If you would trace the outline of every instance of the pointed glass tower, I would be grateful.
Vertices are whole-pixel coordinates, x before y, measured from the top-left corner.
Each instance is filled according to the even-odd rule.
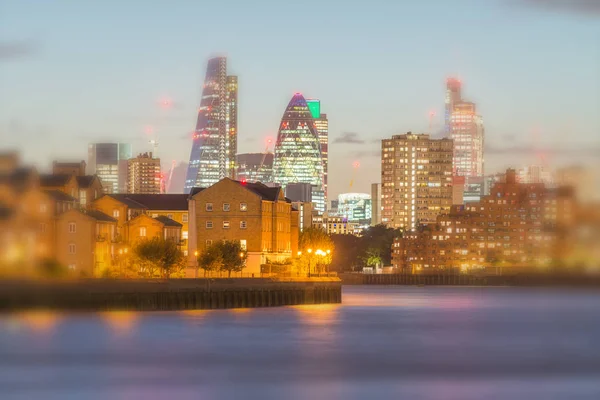
[[[185,193],[189,193],[192,187],[208,187],[225,177],[234,178],[234,172],[235,156],[237,152],[237,76],[227,76],[227,64],[225,56],[209,59],[206,73],[193,141],[189,164],[184,189]]]
[[[318,134],[314,119],[305,99],[300,93],[296,93],[289,103],[283,115],[279,129],[274,153],[273,174],[274,181],[284,188],[290,183],[310,183],[313,188],[313,200],[316,204],[318,210],[324,211],[324,171]]]

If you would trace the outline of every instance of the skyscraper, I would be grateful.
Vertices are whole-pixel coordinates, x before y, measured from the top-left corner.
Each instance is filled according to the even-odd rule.
[[[462,101],[461,92],[461,83],[459,79],[453,78],[448,78],[446,84],[445,109],[445,132],[449,135],[451,131],[451,115],[454,110],[454,105]]]
[[[209,187],[225,177],[234,178],[235,166],[235,156],[237,152],[237,93],[238,89],[237,76],[227,76],[227,64],[225,56],[209,59],[207,68],[192,146],[184,190],[188,194],[192,187]]]
[[[307,99],[307,104],[315,122],[315,124],[319,138],[323,168],[323,182],[325,201],[327,205],[328,191],[328,123],[327,114],[321,113],[321,104],[319,99]]]
[[[88,168],[90,174],[96,174],[100,179],[106,193],[127,193],[127,183],[128,161],[132,156],[131,144],[117,143],[96,143],[89,145],[88,152]]]
[[[390,227],[411,230],[422,224],[434,223],[438,215],[449,211],[452,204],[453,195],[452,186],[452,167],[453,143],[451,139],[432,139],[426,134],[415,134],[409,133],[382,140],[382,182],[381,186],[382,204],[382,223]]]
[[[135,158],[128,159],[128,188],[127,193],[138,194],[159,194],[164,192],[162,186],[160,158],[153,158],[152,153],[143,153],[145,154],[140,154]]]
[[[273,165],[273,153],[248,153],[238,154],[236,158],[237,159],[236,172],[237,180],[251,182],[255,182],[268,183],[273,181],[272,173]]]
[[[310,183],[313,187],[312,197],[316,209],[323,213],[325,209],[324,184],[324,173],[319,136],[314,119],[305,99],[300,93],[296,93],[290,101],[283,115],[279,129],[274,154],[275,154],[273,168],[274,181],[278,183],[285,189],[288,183]]]

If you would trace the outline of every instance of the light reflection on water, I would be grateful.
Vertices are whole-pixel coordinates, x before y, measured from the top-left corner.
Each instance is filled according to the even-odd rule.
[[[600,293],[564,291],[552,289],[442,287],[344,287],[344,304],[312,305],[281,308],[141,313],[120,312],[91,314],[27,313],[0,316],[0,398],[38,398],[61,399],[71,395],[75,398],[193,398],[260,399],[275,398],[298,399],[354,399],[377,398],[434,399],[507,399],[600,398],[600,347],[596,344],[600,334]]]

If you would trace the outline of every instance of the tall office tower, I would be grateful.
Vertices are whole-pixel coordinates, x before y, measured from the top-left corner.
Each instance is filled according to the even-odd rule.
[[[234,177],[235,155],[237,151],[237,76],[227,76],[227,64],[225,56],[209,59],[207,68],[192,146],[184,190],[188,194],[192,187],[209,187],[225,177]]]
[[[434,223],[438,215],[449,211],[452,204],[453,191],[452,186],[452,171],[453,141],[447,138],[441,139],[431,139],[428,134],[415,134],[409,133],[382,140],[382,222],[390,227],[411,230],[422,224]]]
[[[468,185],[470,178],[481,178],[483,175],[484,162],[483,158],[484,132],[483,121],[481,116],[477,115],[475,104],[470,102],[461,102],[454,105],[454,110],[451,116],[451,131],[454,142],[454,173],[458,176],[465,176]]]
[[[328,123],[327,114],[321,113],[321,102],[317,99],[307,99],[307,104],[315,122],[315,124],[319,138],[324,175],[323,181],[325,201],[327,205],[328,191]]]
[[[279,129],[274,154],[273,171],[274,181],[279,184],[285,189],[288,183],[309,183],[313,185],[312,198],[316,210],[322,213],[325,211],[324,180],[324,172],[319,139],[314,120],[304,97],[300,93],[296,93],[290,101],[283,115]]]
[[[159,158],[153,158],[151,151],[150,153],[146,153],[140,154],[135,158],[128,160],[128,188],[127,193],[138,194],[158,194],[163,193],[161,174],[161,166]]]
[[[372,183],[371,186],[371,197],[372,201],[371,205],[372,209],[371,214],[371,227],[376,225],[381,224],[381,210],[382,206],[381,199],[382,198],[381,193],[381,183]]]
[[[372,204],[371,195],[366,193],[344,193],[338,195],[338,215],[342,216],[346,221],[364,224],[370,224],[372,217]]]
[[[244,153],[242,154],[238,154],[236,158],[236,179],[241,181],[254,182],[268,183],[273,181],[272,173],[273,163],[273,153]]]
[[[103,188],[106,193],[127,193],[128,160],[132,157],[132,150],[130,144],[118,143],[95,143],[88,146],[88,174],[96,174],[102,182]]]
[[[461,92],[461,83],[459,79],[453,78],[448,78],[446,82],[445,110],[445,131],[448,136],[451,132],[451,116],[454,109],[454,105],[462,101]]]

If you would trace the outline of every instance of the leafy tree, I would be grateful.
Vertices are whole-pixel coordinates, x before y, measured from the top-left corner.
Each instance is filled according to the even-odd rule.
[[[330,253],[332,253],[334,249],[334,244],[329,235],[323,229],[316,227],[305,228],[300,234],[299,239],[299,245],[302,252],[305,253],[309,249],[315,251],[319,249],[325,251],[330,250]]]
[[[223,265],[223,258],[221,252],[221,247],[218,242],[212,244],[203,251],[198,257],[198,266],[204,270],[204,274],[205,278],[208,271],[213,271],[220,270]]]
[[[372,247],[368,248],[364,256],[363,255],[363,260],[366,266],[371,267],[376,267],[382,263],[382,255],[381,257],[382,250],[379,248],[375,247]]]
[[[134,254],[145,272],[146,270],[151,278],[158,271],[162,272],[162,277],[169,278],[171,274],[180,272],[185,266],[185,258],[175,242],[161,237],[154,237],[140,240],[133,249]]]
[[[402,236],[402,231],[398,229],[389,228],[382,224],[380,224],[368,228],[363,233],[361,240],[361,258],[364,260],[368,259],[368,252],[372,255],[374,251],[373,249],[378,249],[382,264],[387,265],[391,264],[391,249],[395,238]]]
[[[353,235],[333,234],[331,238],[334,244],[336,251],[332,253],[332,258],[331,269],[340,272],[353,270],[359,264],[362,244],[361,238]]]
[[[232,272],[241,272],[244,267],[247,256],[247,251],[243,249],[239,241],[228,240],[217,242],[216,244],[220,252],[222,260],[222,270],[228,271],[228,276],[230,277]]]

